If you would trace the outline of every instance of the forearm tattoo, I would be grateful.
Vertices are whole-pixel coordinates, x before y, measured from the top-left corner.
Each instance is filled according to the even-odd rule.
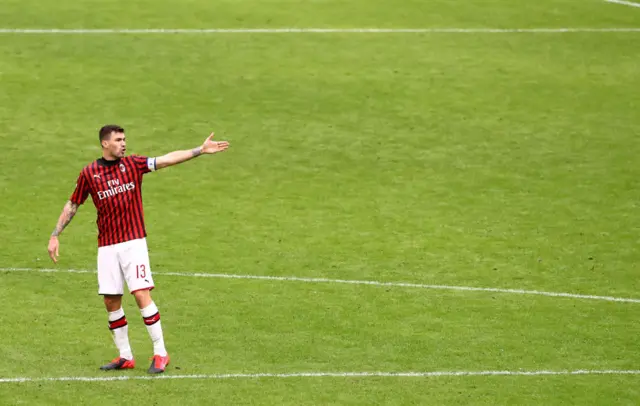
[[[202,152],[202,148],[201,147],[197,147],[197,148],[192,149],[192,156],[195,157],[200,156]]]
[[[79,206],[69,200],[65,205],[62,213],[60,217],[56,226],[51,235],[56,237],[60,235],[65,228],[71,221],[77,212]]]

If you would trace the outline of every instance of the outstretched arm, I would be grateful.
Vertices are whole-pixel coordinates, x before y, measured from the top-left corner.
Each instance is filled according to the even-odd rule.
[[[214,133],[211,133],[210,135],[201,146],[188,150],[175,151],[156,158],[156,169],[160,169],[166,167],[182,163],[199,156],[202,154],[212,154],[226,150],[230,146],[227,141],[213,141]]]
[[[57,258],[59,255],[59,244],[58,237],[66,227],[71,221],[77,212],[79,205],[70,201],[68,201],[65,205],[59,218],[55,228],[52,233],[49,242],[48,249],[49,255],[54,262],[57,263]]]

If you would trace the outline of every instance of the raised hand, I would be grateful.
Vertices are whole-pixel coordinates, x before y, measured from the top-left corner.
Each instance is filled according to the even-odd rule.
[[[202,153],[211,154],[224,151],[229,147],[229,142],[225,141],[213,141],[214,133],[212,132],[209,137],[205,140],[201,148]]]

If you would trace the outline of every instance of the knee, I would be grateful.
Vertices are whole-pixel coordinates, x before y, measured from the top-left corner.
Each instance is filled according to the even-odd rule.
[[[140,290],[133,293],[133,294],[138,305],[140,309],[147,307],[152,302],[151,295],[150,291],[145,289],[146,290]]]
[[[115,311],[121,308],[121,296],[115,296],[105,295],[104,298],[104,302],[106,307],[108,311]]]

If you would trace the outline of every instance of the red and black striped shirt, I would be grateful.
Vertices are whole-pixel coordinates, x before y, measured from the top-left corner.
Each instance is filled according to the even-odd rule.
[[[142,156],[132,155],[113,161],[108,161],[101,158],[83,168],[78,178],[75,190],[70,198],[71,202],[80,205],[84,203],[90,194],[97,211],[98,243],[100,247],[146,237],[141,188],[144,174],[155,170],[155,159]]]

